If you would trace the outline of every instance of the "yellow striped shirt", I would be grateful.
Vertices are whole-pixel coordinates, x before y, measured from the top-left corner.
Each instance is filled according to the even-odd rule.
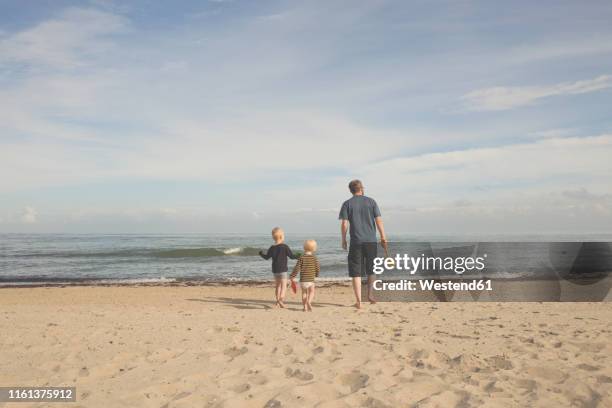
[[[320,265],[318,260],[315,255],[311,255],[303,254],[298,260],[290,276],[291,279],[295,278],[299,271],[300,275],[300,282],[314,282],[316,277],[318,277],[320,272]]]

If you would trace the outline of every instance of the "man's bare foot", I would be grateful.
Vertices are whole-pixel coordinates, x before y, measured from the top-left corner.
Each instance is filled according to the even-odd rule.
[[[355,308],[357,309],[361,309],[361,302],[356,302],[354,305]]]
[[[312,312],[313,308],[312,310],[312,306],[311,304],[307,304],[307,310],[311,312]]]
[[[278,300],[274,305],[273,307],[275,308],[279,308],[280,306]]]
[[[372,298],[367,299],[369,300],[370,304],[375,304],[377,303],[375,299],[373,298]]]
[[[281,308],[285,308],[285,305],[282,300],[279,300],[278,302],[278,306]]]

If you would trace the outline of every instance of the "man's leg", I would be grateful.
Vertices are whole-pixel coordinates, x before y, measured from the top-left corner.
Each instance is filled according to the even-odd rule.
[[[362,250],[360,244],[355,244],[351,242],[349,249],[348,258],[348,263],[349,275],[352,280],[352,285],[356,301],[355,305],[354,305],[357,309],[361,308],[361,280],[362,258]]]
[[[353,277],[352,280],[352,285],[356,300],[355,307],[359,309],[361,306],[361,277]]]
[[[374,297],[373,283],[375,279],[375,276],[373,272],[374,264],[374,260],[377,255],[377,243],[365,243],[363,250],[363,261],[365,265],[365,272],[367,276],[367,295],[371,304],[377,303]]]
[[[373,283],[375,279],[375,275],[372,274],[367,276],[368,285],[367,289],[368,299],[371,304],[375,304],[376,302],[373,292]]]

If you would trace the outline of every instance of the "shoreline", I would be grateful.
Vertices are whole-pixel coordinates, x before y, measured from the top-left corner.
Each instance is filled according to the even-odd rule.
[[[231,286],[235,285],[254,286],[276,282],[273,278],[251,279],[244,279],[236,278],[219,280],[190,278],[163,278],[132,278],[116,279],[112,278],[92,279],[70,278],[71,279],[27,280],[4,281],[0,278],[0,288],[39,287],[97,286]],[[454,276],[447,277],[431,276],[419,276],[409,275],[405,277],[394,276],[391,278],[384,275],[373,275],[378,278],[388,282],[403,280],[413,281],[424,280],[434,280],[458,282],[476,279],[485,279],[500,282],[575,282],[588,285],[594,281],[612,280],[612,272],[603,275],[599,274],[593,278],[585,277],[581,279],[561,279],[557,277],[547,276],[542,277],[532,276],[511,278],[505,277],[470,276],[468,275],[458,278]],[[345,284],[351,282],[351,277],[319,277],[315,282],[323,284]],[[362,276],[362,283],[367,279]]]
[[[0,282],[0,289],[32,288],[45,287],[56,287],[60,288],[65,287],[169,287],[191,287],[195,286],[208,287],[237,287],[241,286],[250,287],[268,286],[275,283],[274,279],[232,280],[176,279],[169,278],[165,279],[133,279],[135,280],[128,279],[122,280],[118,279],[98,280],[83,280],[67,281],[63,280],[56,282],[45,281],[41,282]],[[317,286],[331,286],[336,285],[345,286],[350,284],[350,278],[325,278],[317,280]]]
[[[483,278],[463,279],[426,278],[408,279],[416,283],[411,291],[405,285],[396,290],[393,289],[373,292],[375,297],[380,303],[447,302],[561,302],[612,302],[612,276],[608,276],[598,281],[586,280],[580,282],[564,280],[529,278],[531,279],[491,279],[489,284],[478,289],[455,289],[444,286],[447,282],[464,284],[475,281],[482,282],[488,280]],[[47,289],[89,289],[104,288],[110,290],[114,288],[157,288],[161,290],[180,288],[223,288],[234,292],[236,298],[240,297],[243,292],[252,289],[272,290],[275,281],[269,280],[220,281],[198,280],[181,280],[173,281],[136,282],[104,281],[93,282],[89,281],[48,283],[49,282],[21,284],[12,284],[0,285],[0,291],[4,292],[33,290],[38,288]],[[317,289],[336,288],[352,291],[350,278],[327,280],[317,280]],[[422,289],[426,286],[416,281],[441,282],[444,287],[436,289]],[[401,280],[384,279],[379,281],[386,283],[402,283]],[[365,287],[365,279],[362,279],[362,299],[366,298]],[[482,290],[487,286],[490,290]]]

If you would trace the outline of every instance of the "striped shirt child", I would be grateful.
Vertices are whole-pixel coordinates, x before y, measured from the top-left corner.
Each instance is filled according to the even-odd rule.
[[[320,265],[318,260],[316,256],[312,254],[303,254],[298,260],[290,276],[290,279],[294,279],[300,272],[300,282],[314,282],[316,277],[318,277],[320,272]]]

